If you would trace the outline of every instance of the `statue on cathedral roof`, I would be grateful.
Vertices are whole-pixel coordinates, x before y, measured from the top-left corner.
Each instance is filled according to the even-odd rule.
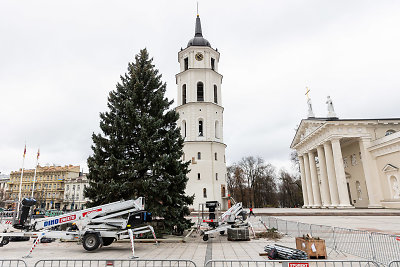
[[[331,96],[327,96],[327,101],[326,101],[328,112],[327,117],[330,118],[335,118],[337,117],[335,112],[334,109],[333,103],[331,98],[329,97]]]

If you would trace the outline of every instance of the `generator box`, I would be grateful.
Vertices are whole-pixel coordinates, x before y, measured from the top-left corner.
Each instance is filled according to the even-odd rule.
[[[248,241],[250,240],[249,229],[248,227],[241,227],[237,228],[228,228],[227,232],[229,241]]]

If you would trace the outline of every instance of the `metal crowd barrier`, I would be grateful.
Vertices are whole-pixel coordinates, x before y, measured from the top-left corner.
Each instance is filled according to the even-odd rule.
[[[340,261],[318,260],[293,261],[287,260],[232,260],[211,260],[206,262],[204,266],[207,267],[270,267],[379,267],[378,263],[371,261]],[[392,267],[397,267],[396,265]]]
[[[390,262],[389,267],[400,267],[400,254],[399,256],[399,260]]]
[[[12,259],[0,259],[0,267],[27,267],[27,266],[26,262],[22,260]]]
[[[354,255],[368,260],[377,262],[388,266],[391,261],[396,260],[400,257],[400,236],[352,229],[322,225],[310,224],[285,220],[269,216],[267,217],[263,217],[263,220],[269,228],[276,228],[278,231],[293,237],[300,237],[309,233],[315,237],[319,237],[325,240],[326,246],[332,249],[330,253],[333,251],[346,253]]]
[[[34,267],[160,267],[158,266],[167,267],[197,267],[193,261],[189,260],[171,259],[167,260],[145,259],[139,259],[125,260],[121,259],[87,260],[73,260],[62,259],[58,260],[40,260],[35,263]]]

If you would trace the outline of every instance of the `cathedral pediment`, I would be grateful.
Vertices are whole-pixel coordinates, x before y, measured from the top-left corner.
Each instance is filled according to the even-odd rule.
[[[325,121],[309,119],[305,119],[307,120],[302,120],[300,124],[297,129],[296,134],[292,142],[291,147],[292,148],[302,141],[304,139],[315,131],[322,126],[325,122]]]
[[[383,172],[385,172],[398,171],[399,169],[399,168],[391,164],[387,164],[383,169]]]

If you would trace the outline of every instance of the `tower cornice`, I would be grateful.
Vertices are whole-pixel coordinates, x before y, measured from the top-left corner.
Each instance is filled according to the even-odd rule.
[[[222,109],[222,111],[224,111],[224,107],[220,105],[213,102],[208,102],[204,101],[200,102],[196,101],[197,102],[188,102],[185,104],[177,106],[175,109],[177,111],[184,108],[184,107],[188,107],[190,105],[197,105],[201,106],[206,105],[211,105],[216,106]]]
[[[178,83],[177,79],[182,75],[191,71],[197,71],[202,70],[200,71],[207,70],[212,71],[214,73],[218,75],[221,79],[221,83],[222,83],[223,75],[210,68],[188,68],[190,69],[177,73],[175,76],[176,80],[176,84]]]
[[[218,50],[211,48],[213,47],[201,46],[192,46],[185,48],[178,52],[178,61],[179,63],[179,58],[181,55],[182,54],[192,50],[199,50],[204,49],[205,51],[208,50],[211,52],[216,52],[214,53],[218,54],[218,58],[217,58],[219,61],[220,53]]]

